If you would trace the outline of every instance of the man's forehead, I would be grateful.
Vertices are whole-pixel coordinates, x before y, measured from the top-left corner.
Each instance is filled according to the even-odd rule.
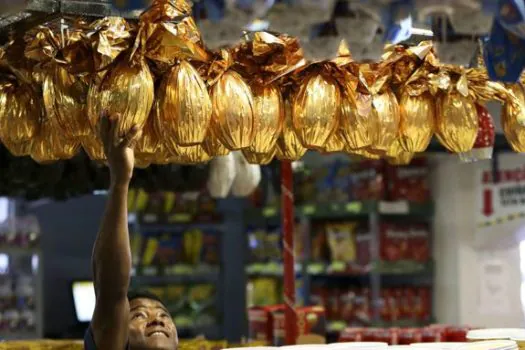
[[[166,309],[164,305],[160,302],[156,300],[147,298],[135,298],[130,301],[130,307],[131,309],[138,308],[161,308],[165,310]]]

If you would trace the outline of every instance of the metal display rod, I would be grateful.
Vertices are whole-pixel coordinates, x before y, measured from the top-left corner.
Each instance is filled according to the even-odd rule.
[[[287,345],[295,345],[297,338],[297,317],[295,309],[295,263],[294,240],[294,208],[293,179],[292,166],[290,161],[281,161],[281,190],[282,212],[283,246],[284,278],[285,327],[285,340]]]

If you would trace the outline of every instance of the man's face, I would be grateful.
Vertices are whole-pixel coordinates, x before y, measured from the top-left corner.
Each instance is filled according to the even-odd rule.
[[[177,331],[172,319],[164,306],[158,301],[145,298],[138,298],[130,301],[130,309],[129,340],[130,348],[134,350],[173,350],[177,349],[178,343]]]

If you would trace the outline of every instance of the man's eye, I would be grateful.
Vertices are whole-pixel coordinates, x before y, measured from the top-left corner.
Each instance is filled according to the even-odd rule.
[[[163,318],[169,318],[170,316],[166,313],[162,313],[161,316]]]
[[[144,318],[146,317],[145,314],[141,313],[136,313],[138,314],[134,314],[132,318],[133,319]]]

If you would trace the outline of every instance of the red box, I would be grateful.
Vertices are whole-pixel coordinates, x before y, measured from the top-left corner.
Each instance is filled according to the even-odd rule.
[[[439,327],[435,327],[432,326],[428,327],[424,327],[422,330],[422,337],[421,342],[429,343],[430,342],[440,342],[445,341],[445,328]]]
[[[403,328],[399,330],[398,339],[398,344],[401,345],[409,345],[413,343],[418,343],[422,341],[422,333],[420,328]]]
[[[429,261],[431,256],[430,247],[430,238],[431,234],[428,225],[424,224],[411,224],[409,228],[409,250],[410,254],[409,259],[414,261],[423,263]]]
[[[394,201],[399,200],[407,200],[413,202],[423,203],[430,200],[430,188],[428,180],[429,169],[426,160],[422,158],[412,160],[411,165],[405,166],[401,166],[389,167],[388,170],[389,181],[388,188],[389,199]]]
[[[393,223],[386,223],[384,222],[380,224],[380,256],[383,261],[396,261],[408,259],[410,255],[409,248],[409,240],[408,238],[409,234],[408,227]]]
[[[284,305],[273,305],[275,306],[253,307],[249,308],[248,312],[249,328],[249,335],[251,340],[256,341],[263,341],[270,345],[273,341],[274,336],[273,331],[273,325],[274,321],[273,316],[275,311],[282,310],[284,309]]]
[[[324,307],[314,306],[296,308],[297,320],[297,344],[317,344],[324,344],[326,341],[326,317]],[[273,346],[281,346],[285,345],[285,317],[283,308],[273,312]]]
[[[363,332],[366,328],[350,327],[348,328],[347,328],[341,332],[338,341],[341,342],[359,342],[363,341]]]

